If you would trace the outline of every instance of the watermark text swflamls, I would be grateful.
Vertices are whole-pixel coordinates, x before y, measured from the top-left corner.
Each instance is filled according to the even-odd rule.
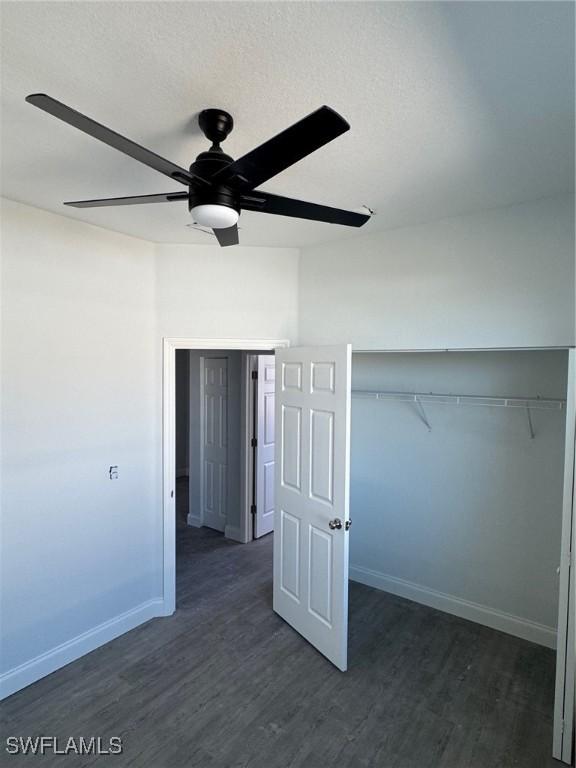
[[[7,736],[5,750],[8,754],[15,755],[21,754],[42,755],[50,754],[61,755],[110,755],[121,754],[123,750],[122,737],[114,736],[107,739],[98,736],[61,738],[56,736],[44,736]]]

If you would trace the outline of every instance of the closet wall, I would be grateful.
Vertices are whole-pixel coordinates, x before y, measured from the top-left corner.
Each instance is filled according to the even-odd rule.
[[[352,398],[351,516],[354,522],[350,543],[351,578],[548,645],[553,645],[557,618],[559,554],[562,504],[564,411],[531,411],[535,436],[531,440],[525,409],[426,404],[426,415],[432,428],[430,433],[418,415],[415,404]],[[354,354],[352,389],[561,398],[566,397],[567,353],[559,351],[538,352],[498,352]]]

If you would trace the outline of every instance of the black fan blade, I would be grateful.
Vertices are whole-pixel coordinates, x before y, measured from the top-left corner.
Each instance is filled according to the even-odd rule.
[[[239,243],[238,229],[237,225],[233,225],[233,226],[226,228],[212,229],[221,247],[235,245]]]
[[[207,185],[207,181],[119,134],[45,94],[33,94],[26,97],[26,101],[119,151],[179,182],[188,185],[198,183]]]
[[[179,201],[188,199],[188,192],[177,192],[172,193],[113,198],[100,199],[79,201],[65,202],[64,205],[79,208],[83,208],[104,207],[166,202]]]
[[[323,106],[265,143],[232,163],[214,175],[211,180],[227,183],[241,190],[249,190],[253,189],[326,144],[348,130],[350,126],[339,114],[329,107]]]
[[[312,220],[349,226],[360,227],[370,219],[370,215],[326,206],[276,195],[259,190],[251,194],[242,195],[240,199],[240,205],[242,209]]]

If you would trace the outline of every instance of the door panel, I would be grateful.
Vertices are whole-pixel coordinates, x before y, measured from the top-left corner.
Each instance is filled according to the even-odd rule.
[[[258,376],[256,381],[257,391],[257,436],[256,459],[256,513],[254,523],[254,536],[258,538],[271,532],[274,528],[275,470],[275,359],[274,355],[259,355],[257,359],[257,366]]]
[[[264,515],[273,514],[274,512],[274,500],[275,496],[274,491],[274,479],[275,462],[273,461],[264,464],[263,469],[264,473],[263,480],[264,487],[263,498],[263,503],[262,507]]]
[[[348,550],[350,417],[351,345],[340,345],[333,347],[297,348],[281,350],[276,353],[276,375],[280,385],[276,393],[277,436],[276,475],[276,528],[274,546],[274,610],[340,669],[345,672],[347,665],[348,580]],[[329,522],[338,519],[342,527],[331,528]]]
[[[334,459],[333,430],[334,414],[330,412],[311,410],[311,442],[310,493],[315,499],[333,504],[333,469]]]
[[[311,525],[310,530],[310,548],[309,557],[310,561],[309,578],[309,611],[322,621],[330,628],[332,627],[332,612],[331,585],[333,577],[332,570],[332,536]]]
[[[281,563],[280,572],[280,589],[299,604],[300,601],[300,568],[299,564],[300,558],[300,520],[281,509],[280,543],[281,549],[280,559]]]
[[[204,525],[224,532],[227,509],[227,461],[228,425],[227,420],[228,400],[228,375],[226,358],[204,358],[203,365],[204,370],[203,383],[203,420],[202,431],[203,435],[202,456],[203,468],[202,507],[202,520]]]
[[[282,458],[281,465],[281,481],[283,486],[294,489],[299,492],[300,488],[301,467],[302,463],[301,456],[301,435],[302,409],[297,407],[281,405],[281,412],[281,454]]]

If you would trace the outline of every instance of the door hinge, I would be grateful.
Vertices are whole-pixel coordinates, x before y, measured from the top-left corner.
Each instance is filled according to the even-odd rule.
[[[257,380],[258,378],[258,371],[254,370],[251,374],[251,378],[254,380]]]
[[[256,505],[252,504],[250,510],[250,511],[252,515],[256,515],[257,509]]]
[[[253,437],[251,440],[251,447],[253,448],[257,447],[257,438]]]

